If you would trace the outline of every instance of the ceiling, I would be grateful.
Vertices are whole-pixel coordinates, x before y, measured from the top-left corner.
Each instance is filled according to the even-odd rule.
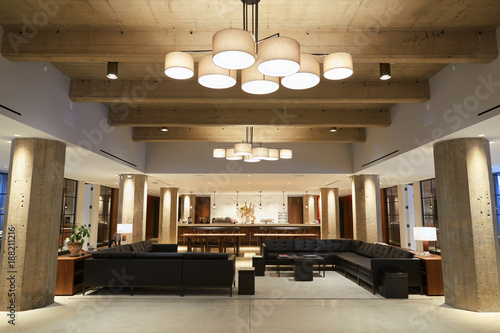
[[[71,78],[70,99],[76,102],[100,102],[109,107],[108,121],[111,125],[133,127],[134,141],[165,142],[193,141],[208,142],[239,142],[245,127],[266,128],[257,139],[262,142],[364,142],[366,127],[387,127],[391,125],[390,108],[397,103],[423,103],[430,99],[429,79],[450,63],[487,63],[498,58],[495,31],[500,24],[500,11],[497,0],[408,1],[404,0],[262,0],[259,4],[259,39],[276,33],[296,39],[301,45],[301,52],[323,54],[341,51],[353,54],[354,76],[341,81],[330,81],[323,78],[318,86],[304,91],[293,91],[282,87],[272,95],[258,96],[246,94],[240,88],[240,73],[236,86],[222,91],[205,88],[198,84],[196,77],[183,81],[172,80],[163,74],[165,54],[172,51],[210,50],[213,33],[222,29],[243,27],[241,0],[132,0],[78,0],[46,7],[38,0],[0,2],[0,21],[3,28],[2,56],[11,61],[48,61]],[[295,192],[322,187],[333,182],[346,194],[350,191],[349,175],[288,175],[252,174],[235,177],[229,189],[274,191],[278,189]],[[170,183],[188,192],[195,189],[200,179],[209,182],[209,174],[191,176],[181,175],[151,175],[150,188],[153,192]],[[98,175],[84,170],[78,177],[110,186],[114,185],[117,172],[129,172],[122,166],[109,161],[109,171]],[[106,65],[110,60],[119,62],[119,80],[106,80]],[[392,80],[379,81],[379,63],[391,63]],[[383,174],[389,165],[382,163],[366,171]],[[159,126],[169,126],[169,132],[159,132]],[[328,129],[334,126],[343,129],[331,134]],[[205,53],[194,52],[196,62]],[[33,22],[36,26],[33,31],[25,22]],[[260,189],[253,188],[254,183],[260,183]],[[423,167],[421,178],[428,174]]]

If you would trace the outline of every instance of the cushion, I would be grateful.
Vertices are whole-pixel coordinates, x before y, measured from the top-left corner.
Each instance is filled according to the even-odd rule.
[[[392,248],[390,253],[389,254],[389,258],[413,258],[414,256],[414,254],[408,251],[400,249],[401,248],[391,247]]]
[[[112,248],[113,249],[116,251],[126,251],[124,252],[132,251],[132,250],[129,244],[124,244],[126,245],[123,245]]]
[[[152,244],[152,251],[155,252],[177,252],[178,250],[178,245],[176,244]]]
[[[279,251],[286,252],[294,252],[294,240],[292,239],[269,239],[264,242],[268,251],[277,252],[275,251],[281,252]]]
[[[375,258],[388,258],[390,253],[392,249],[392,247],[385,245],[378,244],[374,244],[371,256]]]
[[[209,253],[199,252],[201,253],[195,252],[185,252],[183,258],[185,260],[226,260],[229,258],[229,254],[225,253]]]
[[[325,241],[326,243],[327,251],[330,252],[342,252],[349,251],[349,245],[351,241],[352,240],[346,239],[329,239]]]
[[[184,254],[180,253],[168,252],[138,252],[136,253],[135,254],[135,258],[138,259],[182,259]]]
[[[133,259],[135,256],[135,252],[131,251],[119,251],[107,250],[103,251],[92,252],[93,259]]]
[[[359,246],[359,248],[354,252],[356,253],[367,257],[371,257],[372,252],[374,244],[370,243],[364,243]]]
[[[356,252],[359,247],[363,244],[363,241],[359,240],[351,240],[349,244],[349,251],[354,252]]]
[[[325,241],[321,240],[313,239],[314,240],[296,239],[298,240],[294,240],[294,247],[296,252],[311,252],[309,253],[325,252],[326,250],[326,245]]]
[[[142,242],[144,246],[145,251],[147,252],[151,252],[153,249],[153,245],[151,241],[152,240],[147,240]]]

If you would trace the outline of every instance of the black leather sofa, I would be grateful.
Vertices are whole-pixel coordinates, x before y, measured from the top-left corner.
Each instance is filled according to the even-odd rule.
[[[87,289],[95,287],[108,287],[113,292],[119,292],[124,288],[130,288],[133,296],[134,287],[177,287],[183,297],[185,288],[198,287],[213,287],[228,288],[231,296],[235,275],[235,257],[224,253],[177,253],[177,244],[152,244],[150,240],[131,244],[123,245],[92,253],[93,257],[85,261],[83,284],[83,295]]]
[[[340,268],[345,272],[345,277],[349,273],[357,278],[359,285],[362,280],[372,286],[374,295],[378,288],[381,271],[399,271],[408,273],[408,287],[418,287],[422,293],[422,287],[421,264],[419,259],[413,257],[413,253],[399,248],[382,244],[367,243],[359,240],[341,239],[311,240],[270,239],[265,242],[263,255],[266,265],[276,265],[278,262],[278,255],[284,254],[291,255],[306,255],[314,254],[319,255],[324,258],[324,264],[331,264],[335,269]],[[283,263],[281,258],[279,263],[286,264],[286,259]]]

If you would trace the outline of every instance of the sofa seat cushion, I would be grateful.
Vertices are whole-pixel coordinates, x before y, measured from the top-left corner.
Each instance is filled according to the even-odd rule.
[[[281,251],[282,253],[289,252],[294,252],[294,240],[292,239],[269,239],[265,241],[265,243],[267,251],[275,252],[279,252]]]
[[[183,258],[185,260],[226,260],[229,258],[229,254],[225,253],[209,253],[199,252],[201,253],[195,252],[188,252],[184,253]]]
[[[349,251],[350,249],[350,244],[351,240],[347,239],[327,239],[329,240],[325,240],[326,246],[326,251],[331,252],[342,252]]]
[[[95,259],[134,259],[135,257],[135,252],[131,251],[119,251],[110,250],[106,250],[102,251],[93,252],[91,256]]]
[[[138,252],[134,255],[136,259],[182,259],[183,257],[183,253],[165,252]]]
[[[290,256],[297,255],[297,253],[296,252],[292,252],[281,251],[277,252],[268,252],[268,260],[277,260],[279,254],[280,255],[286,255]]]
[[[367,268],[369,270],[371,269],[371,265],[370,258],[355,253],[349,252],[341,252],[336,254],[336,257],[342,261],[347,263],[351,265],[352,266]]]
[[[300,239],[296,239],[298,240],[294,240],[294,249],[297,253],[304,252],[308,252],[309,254],[321,252],[327,252],[326,243],[324,240],[312,239],[313,240]]]

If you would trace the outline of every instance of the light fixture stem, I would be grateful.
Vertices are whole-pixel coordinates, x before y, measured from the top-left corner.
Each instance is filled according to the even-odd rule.
[[[265,40],[276,37],[280,37],[280,33],[275,33],[275,34],[268,36],[260,40],[255,39],[257,40],[257,43],[259,43]]]
[[[255,24],[255,40],[258,40],[258,6],[259,0],[257,0],[255,3],[256,10],[255,19],[254,26]],[[256,43],[256,54],[258,51],[258,46]]]

